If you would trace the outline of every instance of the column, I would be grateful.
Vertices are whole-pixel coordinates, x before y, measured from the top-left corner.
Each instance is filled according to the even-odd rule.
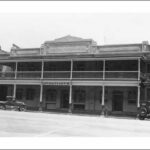
[[[105,99],[105,86],[103,84],[102,89],[102,101],[101,106],[102,104],[102,110],[101,115],[104,115],[104,111]]]
[[[16,62],[15,69],[15,79],[17,79],[17,72],[18,62]]]
[[[41,79],[43,79],[43,75],[44,67],[44,61],[42,59],[42,64],[41,68],[42,66],[41,71]]]
[[[140,81],[141,69],[141,65],[140,64],[141,62],[139,57],[138,62],[138,81]]]
[[[70,80],[69,93],[69,111],[68,109],[69,113],[72,113],[72,78],[73,64],[73,60],[71,60],[71,69],[70,76]]]
[[[136,87],[138,88],[138,92],[137,101],[137,108],[141,107],[140,106],[140,86]]]
[[[41,83],[40,88],[40,102],[39,111],[42,111],[42,105],[43,93],[43,85]]]
[[[69,93],[69,113],[72,113],[72,84],[70,84]]]
[[[103,80],[105,80],[105,60],[103,60]]]
[[[16,84],[14,84],[13,93],[13,97],[16,98]]]

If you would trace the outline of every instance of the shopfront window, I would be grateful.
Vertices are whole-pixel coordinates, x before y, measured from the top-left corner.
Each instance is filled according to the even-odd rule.
[[[150,64],[147,64],[147,73],[150,73]]]
[[[35,94],[35,90],[33,89],[27,89],[26,94],[26,100],[34,100]]]
[[[147,88],[147,100],[150,101],[150,88]]]
[[[74,110],[84,110],[85,108],[86,92],[83,90],[78,89],[80,90],[75,90],[74,93]]]
[[[46,92],[46,101],[49,102],[56,102],[57,91],[56,90],[48,89]]]
[[[23,89],[17,89],[16,92],[16,99],[21,100],[23,99]]]
[[[137,90],[136,89],[128,91],[128,104],[136,104],[137,98]]]
[[[84,103],[85,101],[85,91],[83,90],[76,90],[74,93],[74,103]]]

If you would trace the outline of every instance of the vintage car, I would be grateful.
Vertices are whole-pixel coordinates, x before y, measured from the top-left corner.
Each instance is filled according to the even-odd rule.
[[[7,99],[6,101],[0,101],[0,109],[6,110],[7,109],[11,109],[21,111],[25,111],[26,110],[26,106],[25,103],[17,100],[12,96],[7,96],[6,100]]]
[[[150,118],[150,101],[143,101],[142,103],[141,101],[140,108],[138,114],[139,119],[142,120],[147,119],[145,118]]]

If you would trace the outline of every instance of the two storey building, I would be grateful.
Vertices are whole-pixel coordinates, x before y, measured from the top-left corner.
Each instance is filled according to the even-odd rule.
[[[108,45],[97,45],[97,43],[91,39],[86,39],[70,36],[66,36],[61,38],[45,42],[38,48],[21,48],[14,44],[10,52],[10,53],[0,50],[0,100],[6,100],[6,96],[12,95],[21,101],[23,101],[27,104],[29,109],[48,111],[60,111],[73,112],[96,113],[100,114],[107,110],[109,114],[130,115],[136,115],[138,109],[141,101],[150,99],[150,90],[149,86],[150,82],[149,78],[150,72],[150,47],[148,42],[144,42],[136,44]]]

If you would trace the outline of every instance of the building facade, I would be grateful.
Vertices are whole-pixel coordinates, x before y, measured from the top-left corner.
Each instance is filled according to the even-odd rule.
[[[21,48],[13,44],[10,54],[1,50],[0,53],[0,100],[6,100],[6,96],[15,96],[17,99],[26,103],[29,109],[48,111],[59,111],[103,114],[106,110],[109,114],[128,115],[136,115],[141,101],[148,100],[150,99],[150,89],[149,85],[150,81],[150,58],[149,60],[150,52],[150,47],[147,41],[137,44],[107,45],[99,46],[96,42],[91,39],[86,39],[71,36],[67,36],[51,41],[47,41],[38,48]]]

